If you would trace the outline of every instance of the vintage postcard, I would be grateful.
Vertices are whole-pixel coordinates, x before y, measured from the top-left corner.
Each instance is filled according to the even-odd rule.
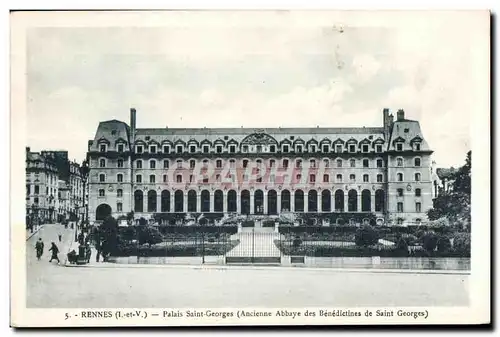
[[[332,325],[427,324],[490,324],[490,13],[486,11],[221,11],[89,12],[11,12],[11,180],[11,326],[18,327]]]

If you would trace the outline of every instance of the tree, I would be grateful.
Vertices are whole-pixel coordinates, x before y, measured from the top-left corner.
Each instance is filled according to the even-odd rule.
[[[139,244],[147,244],[151,245],[159,243],[163,241],[163,237],[160,232],[156,228],[149,226],[142,226],[138,227],[139,234],[138,237]]]
[[[372,226],[366,225],[356,230],[355,236],[355,241],[356,245],[365,247],[373,245],[377,243],[378,243],[379,238],[379,234],[377,230],[375,230]]]
[[[113,252],[116,249],[118,240],[118,223],[116,219],[111,216],[107,216],[104,220],[102,224],[99,229],[102,238],[105,251],[109,253]]]
[[[453,223],[468,227],[470,226],[471,218],[470,208],[471,194],[471,151],[468,151],[466,158],[466,163],[455,172],[452,176],[453,183],[451,191],[443,191],[434,201],[434,207],[427,212],[429,220],[437,220],[443,217],[445,217]]]

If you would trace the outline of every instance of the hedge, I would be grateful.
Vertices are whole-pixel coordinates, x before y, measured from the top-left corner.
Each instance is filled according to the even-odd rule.
[[[176,245],[160,246],[154,245],[150,247],[146,246],[139,246],[131,244],[120,244],[117,249],[111,256],[118,257],[136,256],[149,257],[165,257],[169,256],[173,257],[190,256],[210,256],[223,255],[239,244],[239,240],[234,240],[221,243],[199,243]]]
[[[292,241],[284,241],[276,240],[275,244],[284,255],[312,256],[319,257],[370,257],[374,256],[387,257],[470,257],[470,254],[465,254],[461,251],[455,250],[443,252],[439,251],[428,252],[424,250],[415,250],[411,252],[396,246],[385,246],[377,245],[366,247],[362,247],[354,245],[350,246],[316,245],[308,245],[307,242],[302,242],[298,245]]]

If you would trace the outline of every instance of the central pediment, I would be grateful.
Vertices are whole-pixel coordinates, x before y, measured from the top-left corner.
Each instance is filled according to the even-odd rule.
[[[243,139],[242,144],[245,145],[277,145],[278,143],[275,138],[262,131],[258,131]]]

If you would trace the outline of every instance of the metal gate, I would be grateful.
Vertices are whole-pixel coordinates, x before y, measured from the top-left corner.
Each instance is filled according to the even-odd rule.
[[[249,264],[281,264],[282,255],[280,249],[278,248],[280,240],[280,235],[274,231],[274,228],[261,228],[257,229],[253,228],[243,228],[239,233],[235,234],[230,239],[239,241],[231,250],[226,253],[225,260],[226,264]]]

